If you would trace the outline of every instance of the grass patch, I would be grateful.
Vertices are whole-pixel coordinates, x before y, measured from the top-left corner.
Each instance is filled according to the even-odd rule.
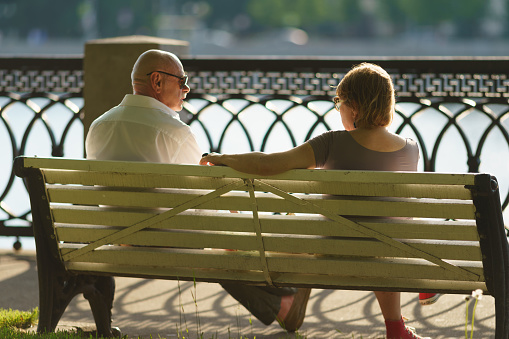
[[[19,339],[82,339],[87,338],[81,335],[73,333],[67,332],[61,332],[42,334],[30,333],[24,332],[14,328],[0,328],[0,338]],[[91,336],[89,338],[96,338]]]
[[[97,338],[97,336],[78,332],[79,333],[61,331],[53,333],[38,334],[31,331],[27,332],[26,330],[36,325],[39,314],[37,307],[31,311],[23,311],[8,309],[0,309],[0,338],[19,339],[72,339]]]
[[[38,319],[39,313],[37,308],[31,311],[6,310],[0,308],[0,338],[19,339],[99,339],[104,337],[93,334],[80,331],[75,332],[71,331],[60,331],[53,333],[49,333],[39,334],[32,331],[25,330],[36,325]],[[229,330],[228,338],[221,338],[215,335],[205,337],[198,324],[196,339],[256,339],[256,336],[247,336],[241,335],[239,330],[238,336],[232,336]],[[193,339],[190,335],[186,325],[184,330],[177,328],[178,339]],[[308,338],[297,333],[290,335],[283,335],[280,339],[304,339]],[[125,335],[121,339],[140,339]],[[149,338],[158,339],[167,339],[157,335]]]
[[[0,309],[0,328],[12,328],[25,329],[30,327],[34,325],[38,318],[38,309],[36,308],[31,311],[21,311],[9,309],[9,310],[4,309]]]

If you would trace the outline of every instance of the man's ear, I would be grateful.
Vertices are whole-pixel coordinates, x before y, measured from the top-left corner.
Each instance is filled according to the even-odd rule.
[[[154,92],[159,93],[161,92],[162,82],[162,75],[157,72],[155,72],[150,75],[150,84]]]

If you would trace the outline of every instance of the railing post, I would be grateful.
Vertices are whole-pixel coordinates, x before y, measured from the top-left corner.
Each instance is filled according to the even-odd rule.
[[[140,54],[149,49],[159,49],[175,53],[179,58],[186,57],[189,53],[189,43],[185,41],[145,36],[128,36],[87,41],[85,45],[84,64],[84,91],[85,113],[83,121],[85,138],[92,121],[112,107],[119,104],[125,94],[132,93],[130,74],[134,63]]]

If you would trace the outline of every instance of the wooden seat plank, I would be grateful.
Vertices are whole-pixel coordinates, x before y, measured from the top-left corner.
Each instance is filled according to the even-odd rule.
[[[430,217],[450,219],[475,219],[474,207],[471,202],[460,200],[413,199],[397,198],[383,200],[363,199],[349,199],[345,197],[339,201],[332,199],[323,199],[317,196],[294,195],[302,200],[309,201],[323,208],[332,209],[339,215],[358,215],[396,217]],[[201,195],[190,192],[148,192],[144,191],[130,192],[103,190],[80,190],[78,195],[75,190],[49,188],[48,193],[53,202],[89,205],[104,205],[151,208],[174,208]],[[217,210],[231,210],[250,211],[252,206],[248,194],[232,193],[205,202],[193,208]],[[274,212],[305,213],[310,212],[308,208],[278,197],[273,197],[266,195],[257,197],[258,210],[264,212]]]
[[[404,219],[352,218],[360,224],[392,237],[416,239],[429,239],[479,241],[475,220]],[[148,210],[137,210],[129,208],[117,208],[90,206],[65,206],[52,206],[52,213],[55,223],[60,224],[121,226],[128,226],[153,216],[160,211]],[[343,227],[339,227],[323,216],[315,215],[259,215],[263,233],[292,234],[355,237],[365,237],[362,233]],[[179,229],[241,232],[252,226],[251,214],[239,213],[234,214],[211,212],[183,212],[163,224],[153,226],[168,229]]]
[[[320,274],[324,272],[338,277],[347,276],[383,277],[387,276],[403,278],[419,276],[428,279],[439,276],[441,280],[482,281],[483,273],[481,264],[473,262],[462,262],[457,266],[468,270],[479,277],[468,280],[468,276],[449,271],[420,259],[411,259],[403,260],[395,258],[369,258],[363,259],[351,257],[324,256],[272,254],[268,253],[267,263],[272,274],[285,273]],[[229,270],[261,271],[261,267],[257,252],[230,252],[222,250],[203,250],[112,246],[103,246],[94,251],[84,254],[72,261],[136,266],[150,264],[150,265],[170,269],[175,267],[206,268]],[[76,247],[68,244],[63,244],[60,249],[64,255]]]
[[[283,190],[291,192],[311,194],[349,195],[358,196],[385,196],[448,199],[472,199],[464,184],[436,185],[436,184],[382,183],[377,184],[339,181],[318,181],[310,185],[305,181],[262,180],[266,183],[278,187]],[[96,185],[109,186],[121,188],[150,188],[154,187],[165,188],[208,189],[215,189],[236,179],[216,178],[176,175],[148,174],[143,175],[127,174],[113,178],[110,173],[97,172],[92,176],[82,171],[56,171],[48,170],[44,172],[49,182],[64,184],[76,184],[88,186]]]

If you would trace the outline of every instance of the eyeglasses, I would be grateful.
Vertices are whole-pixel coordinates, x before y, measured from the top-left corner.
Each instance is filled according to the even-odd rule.
[[[341,104],[345,102],[346,101],[342,100],[338,97],[334,97],[333,100],[335,109],[339,111],[340,109]]]
[[[179,83],[180,89],[184,89],[187,85],[188,78],[187,74],[181,77],[173,74],[162,71],[153,71],[145,75],[150,76],[151,74],[156,72],[164,74],[175,77],[179,79]]]

